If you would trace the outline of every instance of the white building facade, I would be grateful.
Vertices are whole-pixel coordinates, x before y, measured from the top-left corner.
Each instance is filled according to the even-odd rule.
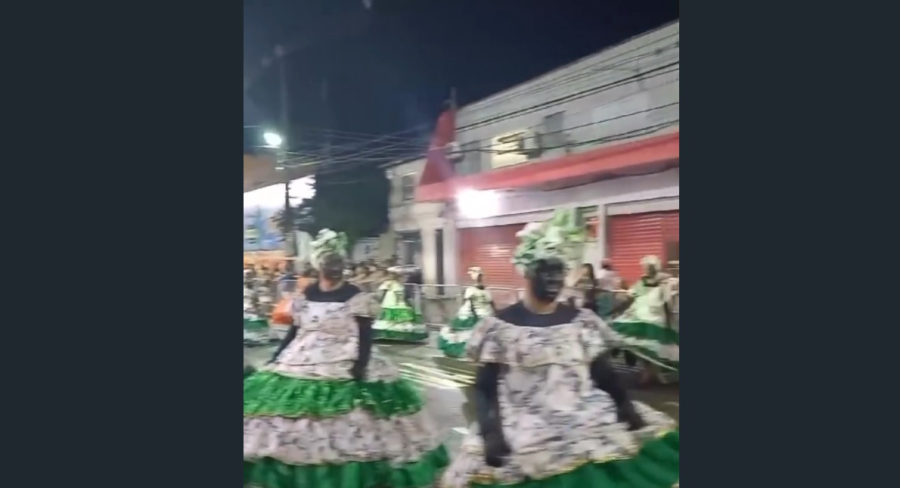
[[[389,210],[390,231],[381,238],[384,245],[392,250],[400,264],[417,266],[422,269],[424,283],[431,285],[455,283],[456,262],[454,257],[455,245],[455,229],[453,221],[447,221],[445,217],[446,204],[442,202],[415,202],[415,190],[419,183],[426,162],[424,158],[398,161],[385,167],[386,174],[391,183]]]
[[[679,22],[674,22],[460,109],[456,114],[456,145],[462,156],[453,163],[455,176],[438,182],[422,182],[417,191],[417,205],[434,205],[396,217],[404,225],[424,225],[443,230],[443,280],[451,284],[465,281],[465,268],[474,265],[483,267],[488,285],[517,286],[522,284],[509,261],[516,243],[515,232],[528,222],[546,219],[556,208],[577,209],[590,236],[583,262],[596,264],[608,257],[628,280],[640,275],[639,261],[645,254],[655,254],[665,261],[678,261],[679,179]]]

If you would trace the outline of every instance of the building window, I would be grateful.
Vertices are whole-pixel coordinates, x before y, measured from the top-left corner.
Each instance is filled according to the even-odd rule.
[[[461,145],[462,159],[456,163],[456,173],[461,176],[475,174],[481,172],[482,156],[480,141],[473,141]]]
[[[414,199],[415,189],[415,174],[408,174],[401,176],[401,202],[409,202]]]
[[[421,236],[419,232],[404,232],[399,234],[398,245],[398,264],[405,266],[413,266],[422,267],[422,247]]]
[[[547,149],[563,147],[566,141],[566,137],[564,123],[564,112],[560,111],[544,117],[541,130],[541,145]]]

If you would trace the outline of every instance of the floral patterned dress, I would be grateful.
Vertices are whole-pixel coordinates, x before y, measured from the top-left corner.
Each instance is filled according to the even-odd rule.
[[[590,361],[620,340],[593,312],[580,309],[568,323],[541,327],[524,326],[504,320],[506,309],[482,321],[474,330],[467,347],[467,354],[479,363],[500,363],[503,372],[498,382],[498,394],[503,435],[512,451],[501,468],[486,465],[482,438],[479,432],[472,432],[463,440],[461,451],[441,478],[442,488],[519,486],[531,488],[573,486],[597,488],[616,487],[669,488],[679,480],[678,430],[674,420],[662,413],[635,402],[635,407],[648,426],[634,432],[618,420],[616,406],[607,393],[595,387],[590,374]]]
[[[388,280],[381,284],[378,290],[385,293],[381,306],[381,313],[373,325],[376,339],[419,342],[428,340],[428,332],[421,315],[406,302],[404,285],[398,281]]]
[[[629,295],[635,299],[627,310],[613,322],[612,328],[623,337],[624,348],[645,360],[671,370],[677,370],[679,363],[679,334],[677,329],[671,326],[666,313],[666,305],[672,302],[671,297],[672,289],[666,279],[655,286],[647,286],[642,279],[629,289]]]
[[[244,485],[265,488],[329,488],[399,486],[409,488],[430,486],[448,461],[446,451],[436,436],[437,429],[423,408],[423,403],[413,385],[401,377],[397,368],[373,350],[363,381],[353,380],[351,369],[359,355],[359,327],[356,317],[369,315],[370,300],[354,286],[348,284],[333,292],[321,292],[315,283],[293,301],[293,313],[297,330],[294,338],[272,362],[244,380]]]
[[[470,338],[473,330],[478,321],[493,314],[492,298],[488,290],[474,286],[470,286],[465,291],[463,303],[458,313],[451,323],[442,327],[438,341],[438,346],[447,357],[459,358],[464,356],[466,344]]]

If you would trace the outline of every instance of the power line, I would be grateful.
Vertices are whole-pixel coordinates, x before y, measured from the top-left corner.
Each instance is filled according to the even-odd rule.
[[[367,151],[325,161],[313,154],[289,160],[283,162],[307,159],[312,159],[312,161],[283,165],[287,168],[295,168],[309,166],[313,167],[324,166],[316,171],[320,174],[332,174],[364,166],[372,162],[381,162],[391,159],[401,159],[405,157],[421,157],[426,153],[420,149],[414,152],[395,149],[389,152],[385,151],[389,146],[380,151],[374,150]],[[525,138],[529,139],[553,134],[566,133],[574,130],[611,122],[639,115],[679,106],[681,102],[672,102],[650,108],[564,128],[556,131],[549,131]],[[603,138],[546,147],[541,148],[546,150],[575,147],[600,141]],[[479,148],[458,151],[462,153],[475,152],[496,153],[500,151],[487,148]],[[634,95],[629,95],[594,108],[600,108],[614,104],[623,99]],[[674,83],[676,80],[668,83]]]
[[[581,68],[578,72],[557,79],[553,79],[534,86],[526,87],[524,91],[506,90],[510,93],[484,99],[485,100],[466,105],[473,109],[482,110],[508,101],[519,97],[537,94],[565,85],[573,83],[581,79],[586,78],[605,71],[615,71],[619,68],[635,61],[649,57],[658,56],[665,52],[679,48],[679,41],[676,41],[647,53],[637,55],[617,62],[611,65],[597,68],[596,66],[609,62],[623,55],[640,50],[647,49],[654,44],[674,37],[678,37],[679,33],[671,34],[649,44],[633,48],[618,55]]]
[[[364,153],[356,153],[332,159],[330,163],[332,165],[355,160],[367,155],[366,161],[379,160],[420,155],[426,151],[419,147],[409,148],[405,147],[401,143],[368,150]],[[575,126],[568,127],[555,131],[544,131],[541,135],[547,135],[567,132],[577,129],[609,122],[641,114],[676,106],[680,103],[674,102],[639,111],[620,115]],[[615,104],[622,100],[632,97],[638,94],[630,94],[591,108],[598,109]],[[293,160],[312,159],[318,159],[315,154],[310,153]],[[676,79],[653,87],[655,89],[680,81]],[[490,150],[478,149],[473,151],[491,152]],[[309,164],[315,164],[315,162],[310,162]]]
[[[586,145],[601,144],[631,139],[656,132],[679,124],[680,118],[655,124],[602,137],[583,140],[575,142],[569,142],[553,146],[542,146],[540,150],[545,151],[557,149],[569,149]],[[583,127],[619,119],[625,117],[653,111],[678,105],[679,102],[674,103],[612,118],[607,120],[589,124],[584,124],[567,129],[570,130],[579,127]],[[326,167],[316,173],[320,175],[334,174],[342,172],[346,172],[346,168]],[[496,153],[500,151],[485,149],[475,149],[471,150],[459,151],[462,153],[479,152]]]
[[[603,85],[560,97],[528,107],[503,114],[488,117],[473,123],[457,128],[457,133],[481,127],[493,123],[502,121],[514,117],[575,100],[606,91],[636,80],[649,79],[649,75],[660,76],[679,71],[679,69],[670,70],[669,68],[679,65],[679,62],[673,62],[652,69],[645,72],[634,75]]]
[[[399,135],[422,129],[426,124],[422,124],[395,133],[383,135],[355,144],[342,147],[337,156],[324,161],[320,154],[315,152],[291,151],[290,154],[299,156],[286,159],[281,163],[287,168],[327,165],[318,170],[319,174],[329,174],[361,167],[371,162],[381,162],[392,159],[420,157],[425,154],[425,145],[422,140],[415,144]],[[645,80],[680,71],[677,69],[668,69],[680,63],[673,62],[643,73],[624,78],[608,84],[571,94],[552,100],[514,111],[486,118],[458,129],[457,132],[469,130],[559,104],[578,99],[614,88],[635,80]],[[558,131],[545,132],[544,135],[559,133],[666,108],[676,106],[678,102],[657,107],[562,129]],[[592,108],[599,108],[610,105],[637,94],[630,94]],[[570,143],[560,147],[569,147],[596,142],[592,140],[579,143]],[[491,150],[480,148],[461,152],[495,152]],[[679,81],[676,79],[653,87],[654,89]],[[381,146],[365,148],[380,141],[386,141]],[[360,151],[350,152],[361,147],[366,149]],[[292,164],[293,161],[308,161]],[[349,134],[364,135],[361,133],[345,133]],[[340,134],[345,131],[333,131]]]

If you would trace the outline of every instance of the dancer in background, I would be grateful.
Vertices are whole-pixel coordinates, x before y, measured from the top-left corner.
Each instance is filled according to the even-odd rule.
[[[543,487],[670,488],[679,482],[679,435],[674,419],[632,400],[605,358],[606,351],[621,340],[595,313],[557,301],[566,276],[566,264],[580,258],[584,230],[574,225],[571,212],[557,212],[549,222],[529,225],[519,235],[521,243],[515,252],[515,264],[526,279],[525,299],[481,321],[475,328],[465,351],[479,365],[476,375],[477,429],[464,438],[460,452],[440,479],[442,488],[499,487],[539,488]]]
[[[343,256],[346,240],[339,234],[324,229],[312,244],[314,261],[320,272],[319,281],[310,285],[293,302],[294,325],[268,364],[255,373],[245,368],[244,393],[244,485],[265,488],[344,488],[387,487],[422,488],[433,485],[436,477],[449,461],[446,451],[435,435],[439,431],[424,411],[422,399],[412,384],[401,377],[396,367],[373,351],[372,328],[368,307],[371,302],[357,288],[343,280]]]
[[[618,274],[614,269],[612,263],[609,259],[603,259],[596,279],[598,291],[597,296],[597,314],[605,320],[611,319],[618,298],[616,294],[621,288],[622,282]]]
[[[645,365],[641,383],[646,383],[655,378],[659,379],[660,368],[677,372],[679,361],[679,340],[678,331],[672,327],[669,295],[670,289],[666,275],[661,274],[660,259],[655,256],[646,256],[640,261],[645,274],[629,289],[629,300],[623,305],[628,307],[622,315],[614,319],[611,327],[624,338],[626,349],[642,359]]]
[[[388,270],[387,279],[378,288],[380,294],[381,310],[379,317],[374,324],[375,338],[383,340],[392,340],[408,342],[415,342],[428,341],[428,332],[421,315],[417,313],[409,302],[404,284],[401,281],[400,268],[391,266]]]
[[[263,308],[260,303],[255,271],[246,269],[244,270],[243,320],[243,341],[246,346],[255,346],[267,344],[269,341],[269,325],[266,315],[261,315]]]
[[[460,358],[464,356],[465,348],[475,326],[479,320],[492,315],[495,311],[495,307],[489,291],[485,289],[481,267],[469,267],[468,273],[474,284],[465,289],[462,306],[450,324],[442,327],[438,341],[438,346],[447,357]]]

